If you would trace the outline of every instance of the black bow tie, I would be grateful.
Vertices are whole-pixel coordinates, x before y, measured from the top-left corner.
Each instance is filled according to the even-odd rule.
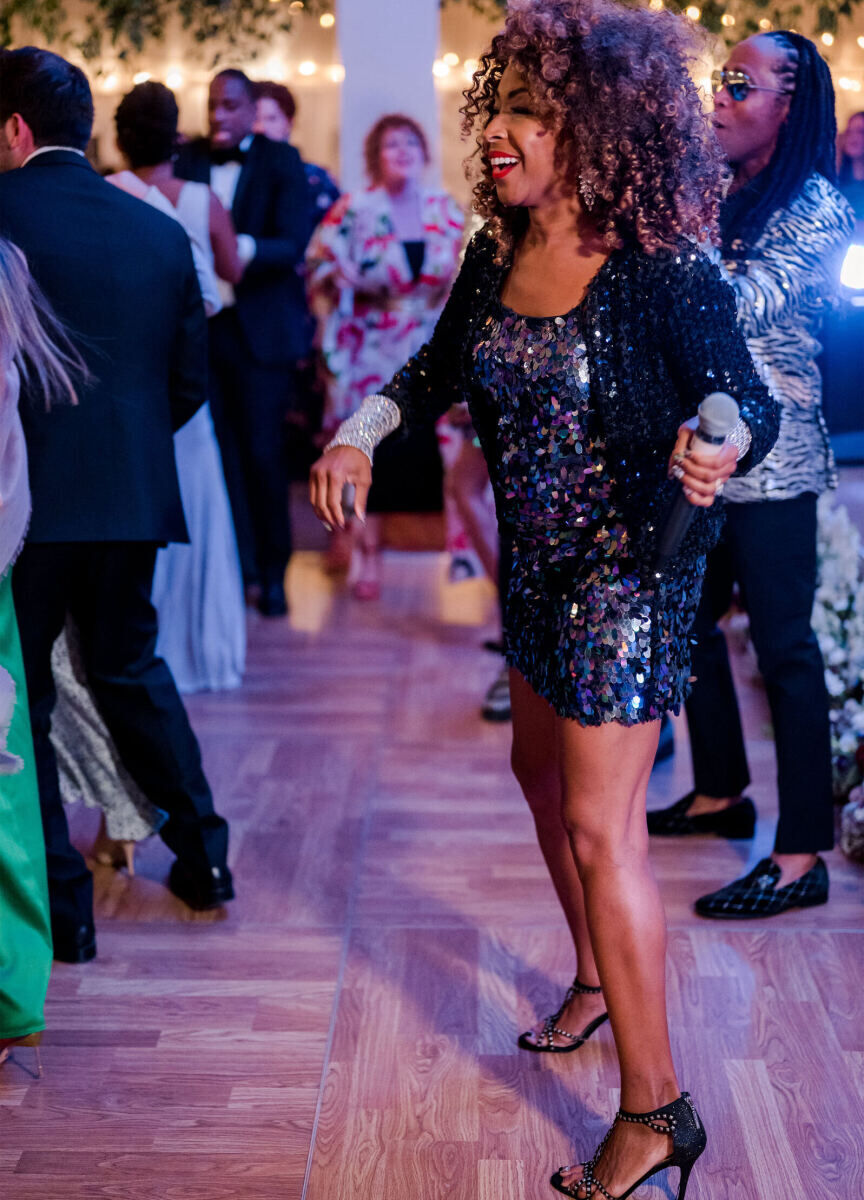
[[[248,153],[238,146],[224,149],[215,148],[211,148],[210,155],[211,165],[222,165],[231,162],[244,163]]]

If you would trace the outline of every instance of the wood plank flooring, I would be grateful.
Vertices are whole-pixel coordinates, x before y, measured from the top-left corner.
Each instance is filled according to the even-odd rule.
[[[570,949],[523,803],[508,770],[509,728],[482,723],[477,705],[498,664],[479,644],[493,629],[491,596],[483,584],[447,585],[440,555],[389,554],[382,603],[359,606],[322,575],[316,551],[298,553],[289,574],[293,617],[286,623],[251,618],[248,680],[238,692],[189,699],[219,808],[230,820],[238,899],[224,913],[193,915],[163,887],[171,856],[156,839],[139,850],[137,876],[97,869],[98,961],[82,967],[56,966],[50,989],[43,1080],[32,1078],[32,1053],[21,1049],[0,1073],[0,1197],[9,1200],[530,1200],[553,1195],[546,1182],[552,1168],[592,1150],[616,1104],[616,1068],[608,1026],[577,1054],[556,1060],[517,1053],[514,1039],[533,1019],[555,1007],[573,972]],[[701,922],[689,910],[694,896],[733,877],[771,847],[774,817],[771,731],[750,658],[738,651],[735,666],[743,692],[760,823],[755,844],[672,840],[652,848],[671,922],[670,1003],[675,1050],[684,1083],[698,1099],[711,1139],[687,1200],[862,1200],[864,1190],[864,873],[834,852],[830,906],[742,926]],[[650,802],[657,807],[690,787],[686,731],[678,725],[676,759],[654,771]],[[95,833],[95,815],[81,808],[72,813],[76,839],[88,848]],[[648,1200],[674,1196],[671,1179],[639,1192]]]

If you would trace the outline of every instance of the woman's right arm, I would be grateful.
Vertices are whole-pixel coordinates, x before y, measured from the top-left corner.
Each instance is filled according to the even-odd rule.
[[[215,194],[210,192],[209,229],[216,273],[220,278],[233,285],[237,284],[242,277],[245,267],[238,254],[237,238],[231,218]]]
[[[365,503],[371,481],[371,458],[377,444],[397,428],[407,429],[417,424],[433,423],[454,404],[464,399],[463,346],[466,330],[479,289],[478,263],[481,256],[489,252],[489,237],[482,229],[469,244],[462,266],[431,337],[382,390],[378,395],[367,397],[358,412],[343,422],[322,458],[313,466],[310,481],[310,494],[317,516],[328,525],[345,526],[340,497],[346,482],[355,486],[354,512],[362,519],[365,515]]]

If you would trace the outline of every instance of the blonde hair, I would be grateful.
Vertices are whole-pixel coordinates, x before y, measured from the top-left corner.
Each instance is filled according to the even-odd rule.
[[[18,368],[23,382],[44,395],[46,408],[54,401],[66,401],[76,405],[77,395],[72,380],[74,374],[85,380],[88,376],[85,365],[66,332],[31,275],[23,251],[7,240],[0,237],[0,362],[12,360]]]

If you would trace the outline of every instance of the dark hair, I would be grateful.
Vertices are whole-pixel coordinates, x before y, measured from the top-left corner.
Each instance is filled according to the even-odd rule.
[[[288,121],[293,121],[296,114],[296,101],[291,91],[285,86],[275,82],[265,81],[256,84],[256,99],[269,98],[276,102]]]
[[[852,162],[851,158],[845,153],[843,153],[840,162],[838,176],[838,180],[841,185],[851,183],[854,181]],[[859,111],[850,115],[847,122],[847,132],[851,122],[857,118],[864,119],[864,111]]]
[[[774,153],[767,167],[744,187],[729,196],[722,206],[720,220],[723,254],[730,258],[740,258],[757,242],[772,214],[790,204],[813,173],[820,173],[831,183],[837,183],[836,156],[837,135],[834,91],[829,68],[812,41],[796,32],[776,31],[755,36],[770,39],[783,55],[783,62],[777,73],[779,85],[792,93],[789,112],[781,128]]]
[[[600,0],[516,0],[510,7],[504,29],[493,40],[464,94],[462,134],[476,136],[477,148],[466,165],[474,181],[474,210],[488,221],[503,261],[525,227],[525,209],[505,207],[498,198],[482,138],[494,112],[499,84],[509,64],[524,78],[539,116],[555,134],[556,167],[569,194],[582,196],[582,203],[610,249],[632,240],[649,254],[676,244],[682,237],[709,238],[715,234],[724,166],[718,142],[703,114],[700,98],[687,66],[695,53],[692,29],[678,17]]]
[[[121,101],[115,113],[115,121],[118,146],[133,168],[154,166],[171,159],[176,146],[178,119],[178,107],[173,92],[161,83],[152,81],[136,85]]]
[[[237,68],[225,68],[217,73],[211,81],[211,83],[218,79],[223,78],[232,79],[240,83],[244,88],[250,101],[255,102],[257,98],[257,90],[256,86],[250,78],[241,70]]]
[[[399,113],[389,113],[378,119],[367,134],[364,143],[364,160],[367,177],[373,186],[378,186],[381,181],[380,155],[384,137],[390,131],[396,129],[407,129],[415,135],[420,143],[426,164],[431,160],[426,135],[419,123],[409,116]]]
[[[86,77],[80,69],[52,52],[31,46],[0,51],[0,120],[4,123],[15,114],[20,114],[32,133],[36,146],[55,145],[85,150],[89,141],[94,119],[92,94]]]

